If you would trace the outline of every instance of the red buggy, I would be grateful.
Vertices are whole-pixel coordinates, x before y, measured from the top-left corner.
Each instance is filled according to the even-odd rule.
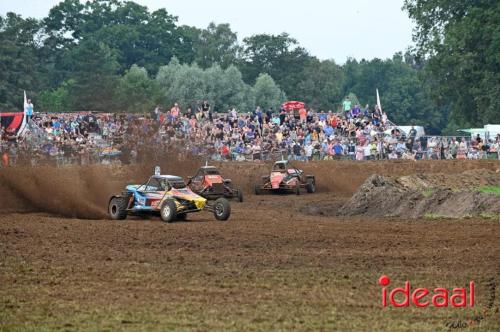
[[[188,178],[188,185],[193,192],[207,199],[216,199],[222,197],[230,199],[234,198],[241,202],[243,201],[243,194],[241,189],[234,187],[231,180],[222,178],[218,169],[213,166],[202,166],[194,176]]]
[[[283,160],[275,162],[275,163],[269,176],[262,176],[262,184],[256,184],[254,188],[254,193],[257,195],[267,192],[293,192],[300,196],[301,188],[305,188],[308,193],[313,193],[316,189],[315,179],[314,175],[304,175],[302,170],[292,167],[288,161]]]

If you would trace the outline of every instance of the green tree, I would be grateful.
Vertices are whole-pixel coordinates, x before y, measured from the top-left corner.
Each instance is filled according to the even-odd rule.
[[[182,64],[174,57],[167,66],[162,66],[157,74],[156,81],[160,87],[161,93],[166,104],[170,105],[177,102],[184,108],[195,105],[196,103],[206,99],[211,104],[213,111],[226,111],[231,108],[235,107],[241,110],[247,110],[254,106],[251,88],[243,82],[242,75],[235,66],[231,66],[224,70],[218,65],[214,65],[205,70],[197,66],[197,64],[190,65]]]
[[[37,59],[38,45],[37,34],[39,30],[39,21],[32,19],[25,19],[13,13],[9,13],[4,17],[0,16],[0,109],[5,110],[20,111],[23,107],[23,90],[26,90],[30,96],[36,96],[37,86],[39,81],[38,68],[38,57]]]
[[[184,109],[194,104],[207,98],[207,88],[205,79],[206,75],[202,69],[196,65],[180,64],[177,58],[173,58],[168,65],[160,67],[156,80],[160,89],[164,103],[168,105],[172,105],[177,102]]]
[[[145,68],[133,65],[122,78],[120,78],[119,90],[121,110],[128,112],[135,112],[146,113],[152,110],[158,102],[159,92],[156,81],[151,79],[148,75],[147,71]]]
[[[259,75],[257,79],[253,88],[253,92],[255,97],[255,102],[256,106],[260,106],[262,108],[267,109],[271,107],[276,110],[285,99],[285,95],[278,86],[270,75],[264,73]]]
[[[235,62],[237,58],[239,47],[236,33],[232,31],[229,24],[217,24],[211,22],[206,29],[200,30],[194,43],[196,53],[195,62],[203,68],[208,68],[215,64],[219,64],[222,68],[226,68]]]
[[[119,66],[116,60],[116,56],[110,48],[106,44],[90,39],[86,39],[79,44],[72,52],[71,57],[74,65],[74,71],[72,76],[75,81],[72,90],[74,97],[74,110],[79,111],[116,111],[118,100],[118,81],[117,71]]]
[[[317,110],[320,109],[325,110],[334,109],[339,102],[342,96],[344,83],[344,73],[341,67],[331,60],[320,61],[314,58],[303,70],[303,78],[298,84],[295,94],[298,98],[307,103],[308,106]]]
[[[278,35],[270,35],[264,34],[256,35],[243,39],[242,57],[239,67],[243,74],[244,80],[251,85],[261,73],[268,73],[285,92],[290,97],[295,99],[300,97],[297,93],[297,87],[303,78],[303,70],[312,58],[308,54],[305,49],[299,46],[297,41],[285,33]]]
[[[147,8],[131,1],[109,0],[89,1],[83,4],[76,0],[65,0],[50,10],[48,17],[44,21],[48,44],[52,51],[75,48],[82,40],[89,38],[104,43],[114,50],[118,61],[120,73],[123,73],[134,64],[144,67],[151,73],[156,73],[159,67],[169,62],[172,57],[176,56],[186,62],[194,61],[194,53],[191,36],[183,33],[186,31],[176,26],[177,18],[171,15],[163,8],[150,13]],[[69,55],[66,51],[62,53]]]
[[[235,107],[240,111],[249,111],[253,109],[255,104],[254,96],[252,92],[252,88],[248,85],[244,83],[241,72],[234,65],[230,65],[224,72],[224,76],[225,86],[222,92],[224,95],[222,109],[225,110],[230,108]]]
[[[160,67],[156,76],[156,80],[164,97],[167,97],[166,94],[173,86],[181,69],[181,65],[179,60],[174,56],[167,65]]]
[[[41,92],[38,99],[41,111],[46,112],[59,112],[59,113],[71,111],[74,104],[73,97],[71,92],[74,84],[74,80],[69,80],[64,82],[56,89]]]
[[[417,54],[426,61],[426,70],[430,73],[427,77],[432,80],[433,96],[437,104],[441,104],[444,99],[450,104],[450,118],[448,122],[448,131],[460,126],[481,126],[487,123],[496,123],[500,117],[500,2],[492,0],[460,1],[446,0],[405,0],[404,8],[408,11],[409,15],[416,23],[414,38],[417,44]]]
[[[240,110],[250,110],[253,106],[254,103],[250,91],[252,88],[244,83],[241,72],[234,66],[230,66],[226,70],[222,70],[218,65],[215,65],[205,71],[206,76],[207,94],[208,99],[212,101],[215,111],[220,111],[225,112],[235,107]]]
[[[209,69],[203,71],[203,78],[205,89],[205,97],[202,99],[208,99],[211,104],[212,110],[217,111],[221,111],[224,103],[225,93],[223,91],[226,86],[225,78],[223,69],[217,64],[213,64]],[[227,109],[223,110],[227,112]]]

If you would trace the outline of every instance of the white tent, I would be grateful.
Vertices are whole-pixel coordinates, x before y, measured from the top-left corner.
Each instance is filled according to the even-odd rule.
[[[479,135],[483,140],[486,139],[495,139],[496,135],[500,135],[500,125],[487,124],[482,128],[476,128],[460,129],[456,131],[459,131],[469,133],[471,134],[471,137],[476,137]]]

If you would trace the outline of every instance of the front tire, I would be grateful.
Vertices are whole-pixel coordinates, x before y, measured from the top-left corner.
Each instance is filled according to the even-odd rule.
[[[316,189],[315,187],[315,183],[314,179],[310,178],[311,179],[307,179],[306,188],[307,192],[310,193],[314,193]]]
[[[227,220],[230,216],[231,211],[231,207],[229,202],[227,199],[223,198],[219,198],[214,202],[213,209],[214,217],[218,220],[223,221]]]
[[[163,221],[168,222],[172,222],[175,218],[177,214],[177,210],[175,202],[172,200],[166,200],[162,205],[160,209],[160,216]]]
[[[243,202],[244,198],[243,199],[243,194],[241,190],[242,189],[238,189],[238,193],[237,197],[239,202]]]
[[[126,210],[128,203],[128,199],[124,197],[113,197],[110,201],[109,203],[108,210],[109,215],[112,220],[122,220],[126,219],[127,215],[127,211]]]

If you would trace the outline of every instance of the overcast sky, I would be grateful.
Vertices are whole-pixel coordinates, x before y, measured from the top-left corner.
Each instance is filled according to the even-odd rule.
[[[278,34],[286,31],[313,55],[323,59],[333,59],[339,63],[344,63],[347,57],[353,57],[357,59],[387,58],[399,51],[405,51],[412,43],[411,36],[414,24],[401,9],[404,0],[386,0],[382,1],[366,0],[254,0],[244,1],[229,0],[134,0],[152,10],[165,7],[169,13],[179,17],[179,23],[205,28],[212,21],[219,23],[229,23],[233,31],[237,32],[240,41],[245,37],[260,33]],[[0,15],[12,11],[25,16],[41,18],[47,15],[50,10],[59,0],[0,0]]]

